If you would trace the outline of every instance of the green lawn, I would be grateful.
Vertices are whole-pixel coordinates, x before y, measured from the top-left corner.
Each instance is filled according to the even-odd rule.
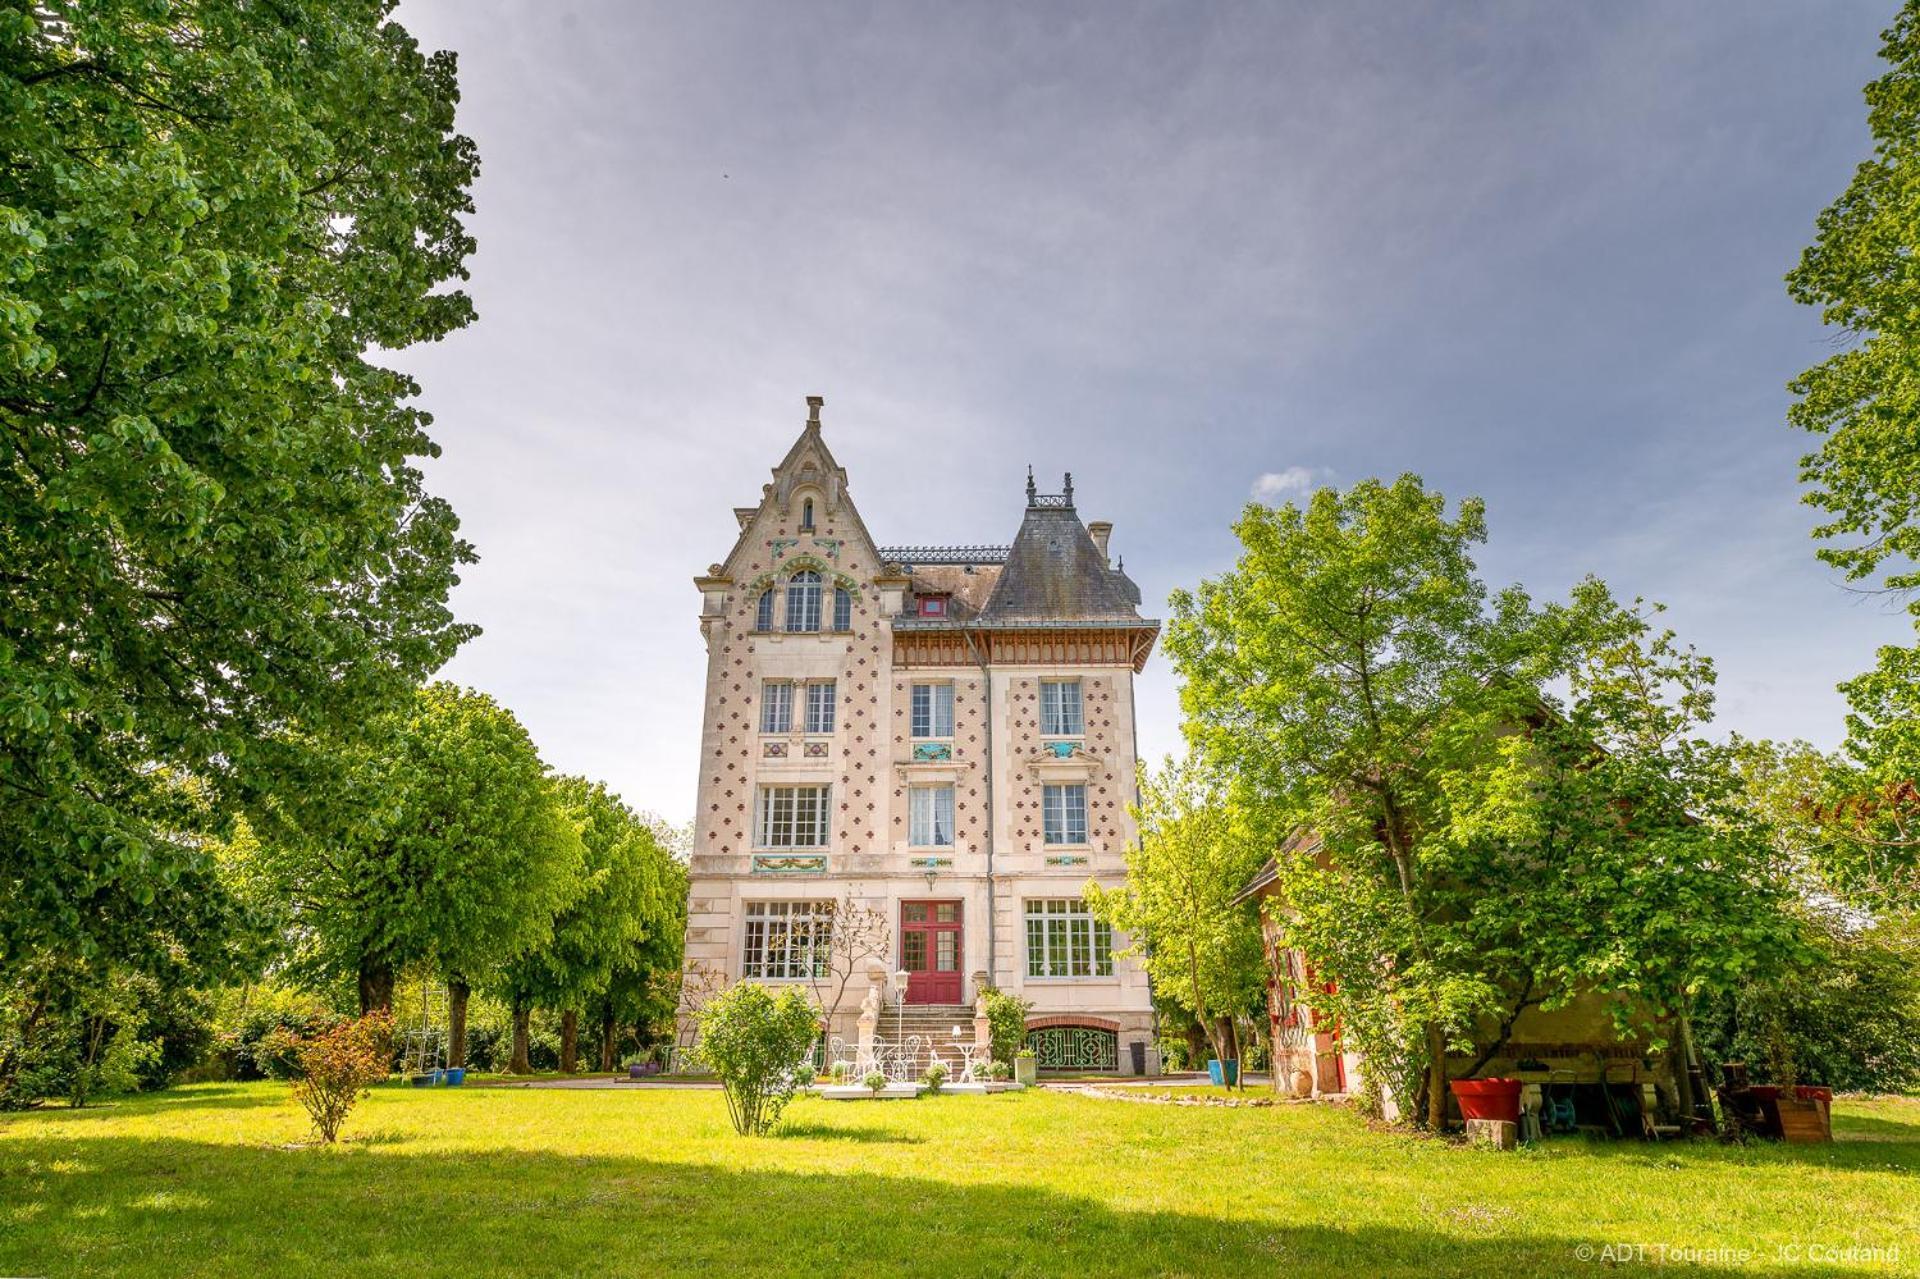
[[[306,1124],[281,1085],[201,1085],[85,1112],[57,1110],[0,1118],[0,1275],[649,1276],[658,1274],[957,1275],[1587,1274],[1579,1250],[1618,1245],[1752,1249],[1753,1260],[1709,1263],[1706,1274],[1768,1268],[1799,1274],[1920,1271],[1920,1101],[1843,1103],[1837,1125],[1846,1139],[1829,1147],[1650,1146],[1559,1141],[1538,1152],[1498,1154],[1369,1131],[1347,1112],[1324,1107],[1184,1108],[1044,1093],[856,1104],[803,1100],[790,1109],[786,1134],[756,1141],[733,1136],[716,1091],[378,1090],[349,1123],[349,1140],[335,1150],[305,1147]],[[1787,1262],[1778,1248],[1898,1247],[1897,1263]]]

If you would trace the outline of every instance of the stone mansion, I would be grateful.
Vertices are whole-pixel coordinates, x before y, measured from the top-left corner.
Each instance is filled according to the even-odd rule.
[[[1140,590],[1108,556],[1109,523],[1082,523],[1068,476],[1061,493],[1037,493],[1029,473],[1024,513],[1010,545],[912,547],[877,544],[854,507],[846,476],[822,438],[819,397],[810,397],[808,422],[753,506],[735,508],[740,534],[726,557],[697,579],[707,670],[686,944],[689,969],[774,985],[810,983],[834,905],[849,895],[887,920],[886,1018],[916,1016],[916,1026],[972,1025],[972,1001],[984,983],[1032,1000],[1028,1037],[1043,1069],[1128,1070],[1153,1021],[1145,973],[1113,953],[1126,943],[1089,915],[1081,894],[1089,879],[1116,886],[1124,878],[1136,760],[1133,679],[1154,648],[1159,623],[1139,615]],[[829,1030],[850,1038],[864,978]]]

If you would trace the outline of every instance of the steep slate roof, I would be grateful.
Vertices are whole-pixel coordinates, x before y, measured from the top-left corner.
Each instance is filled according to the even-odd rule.
[[[1070,479],[1064,495],[1035,495],[1029,486],[1029,504],[997,584],[980,617],[986,623],[1055,620],[1139,619],[1140,590],[1124,573],[1109,566],[1073,507]]]
[[[935,630],[964,625],[1020,627],[1153,623],[1139,616],[1140,589],[1120,570],[1110,567],[1074,507],[1070,474],[1062,494],[1038,494],[1029,475],[1027,508],[1019,531],[1011,545],[883,547],[878,551],[883,563],[899,565],[912,578],[912,596],[943,594],[951,596],[951,611],[939,618],[916,616],[911,597],[895,624],[902,628]]]
[[[951,621],[969,621],[979,616],[985,603],[991,596],[1001,571],[998,566],[973,567],[915,565],[911,575],[915,595],[944,594],[949,596]]]

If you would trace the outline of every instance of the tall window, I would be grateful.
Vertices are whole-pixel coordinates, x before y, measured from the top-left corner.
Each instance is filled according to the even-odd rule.
[[[913,684],[912,689],[911,716],[911,736],[916,739],[944,739],[953,737],[953,688],[951,684]]]
[[[821,580],[817,571],[803,570],[790,577],[786,592],[786,614],[785,629],[789,632],[817,632],[821,625]]]
[[[836,587],[834,593],[833,629],[837,631],[851,631],[852,595],[848,589]]]
[[[789,683],[769,681],[762,684],[761,732],[767,734],[784,734],[791,731],[793,686]]]
[[[800,528],[804,531],[811,531],[814,527],[814,503],[811,498],[803,499],[802,510],[802,517]]]
[[[1067,899],[1037,899],[1026,901],[1027,976],[1037,978],[1109,976],[1113,973],[1111,926],[1093,917],[1082,899]]]
[[[1041,696],[1041,732],[1043,736],[1080,736],[1084,733],[1081,687],[1078,681],[1042,681],[1040,686]]]
[[[915,847],[950,847],[954,841],[954,788],[950,785],[916,787],[910,788],[910,844]]]
[[[826,901],[770,901],[745,903],[745,933],[742,961],[743,978],[789,979],[825,976],[828,966],[833,903]]]
[[[770,631],[773,627],[775,594],[772,588],[768,588],[759,597],[756,610],[755,630]]]
[[[809,734],[831,734],[835,727],[836,699],[836,684],[832,681],[808,683],[806,687],[804,730]]]
[[[828,842],[829,802],[830,789],[823,785],[810,786],[764,786],[759,793],[758,830],[758,846],[765,848],[824,848]]]
[[[1085,784],[1050,784],[1043,786],[1043,842],[1048,845],[1065,844],[1074,845],[1087,843],[1086,794]]]

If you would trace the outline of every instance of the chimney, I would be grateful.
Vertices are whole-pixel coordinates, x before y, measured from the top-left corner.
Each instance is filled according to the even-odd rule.
[[[1109,562],[1108,551],[1109,540],[1113,526],[1111,522],[1105,521],[1093,521],[1088,524],[1088,530],[1104,564]]]

